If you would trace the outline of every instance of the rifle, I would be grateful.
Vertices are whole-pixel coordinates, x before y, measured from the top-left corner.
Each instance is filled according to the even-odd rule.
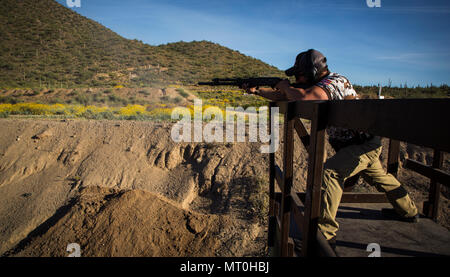
[[[254,78],[216,78],[212,79],[212,82],[199,82],[198,85],[219,86],[237,86],[241,88],[243,84],[248,84],[249,87],[268,86],[274,87],[277,83],[283,80],[282,78],[274,77],[258,77]]]
[[[253,78],[215,78],[210,82],[199,82],[198,85],[217,86],[237,86],[241,89],[243,84],[248,84],[248,87],[271,86],[270,87],[274,88],[276,84],[284,79],[277,77],[255,77]],[[296,87],[304,87],[303,85],[295,84],[291,84],[291,86]]]

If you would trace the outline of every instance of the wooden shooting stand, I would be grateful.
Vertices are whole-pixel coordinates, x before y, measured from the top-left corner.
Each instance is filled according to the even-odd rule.
[[[337,218],[341,225],[337,239],[337,253],[341,256],[368,256],[366,249],[368,243],[380,243],[382,256],[423,256],[450,255],[450,232],[433,221],[437,218],[441,184],[448,186],[450,182],[450,175],[440,169],[443,164],[443,152],[450,152],[450,99],[390,99],[384,100],[301,101],[293,102],[272,102],[269,107],[278,107],[284,116],[283,171],[275,164],[275,153],[269,154],[270,166],[270,189],[268,245],[274,256],[337,256],[318,228],[318,220],[320,212],[321,190],[325,149],[325,131],[327,126],[341,127],[366,132],[389,139],[388,172],[396,176],[399,164],[400,141],[434,149],[434,162],[429,166],[409,159],[402,165],[431,179],[428,201],[424,202],[423,214],[427,217],[414,224],[384,219],[379,211],[380,207],[391,207],[383,193],[352,193],[344,190]],[[293,178],[294,130],[309,154],[306,192],[292,192]],[[311,127],[309,135],[300,118],[311,120]],[[276,192],[275,183],[278,187],[280,192]],[[353,216],[345,218],[345,214]]]

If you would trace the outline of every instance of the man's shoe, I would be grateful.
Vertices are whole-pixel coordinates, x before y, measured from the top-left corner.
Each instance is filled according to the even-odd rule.
[[[403,217],[397,214],[397,213],[394,209],[390,209],[384,208],[381,211],[382,215],[387,218],[400,221],[412,223],[417,223],[419,218],[419,214],[418,212],[415,216],[409,217]]]

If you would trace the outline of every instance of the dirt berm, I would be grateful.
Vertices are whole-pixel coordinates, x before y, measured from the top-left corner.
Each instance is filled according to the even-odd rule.
[[[66,205],[59,209],[55,215],[41,225],[7,255],[28,256],[64,256],[68,254],[62,246],[71,241],[78,243],[83,251],[82,256],[101,256],[105,257],[122,256],[214,256],[216,250],[219,246],[217,235],[222,224],[221,217],[210,215],[204,215],[182,209],[176,205],[152,193],[139,190],[121,190],[96,187],[89,187],[82,190],[79,196],[73,199]]]
[[[77,242],[81,247],[81,256],[266,256],[266,219],[268,200],[268,156],[259,152],[260,143],[175,143],[170,139],[171,123],[128,121],[43,120],[9,118],[0,120],[0,256],[68,256],[67,245]],[[408,170],[400,170],[399,178],[419,206],[427,196],[428,180]],[[304,148],[296,140],[294,189],[301,190],[306,178],[307,157]],[[433,152],[413,145],[402,144],[400,159],[402,163],[408,157],[430,164]],[[449,207],[448,192],[444,189],[439,223],[449,228],[448,211]],[[362,183],[359,189],[363,191],[374,190]],[[445,169],[449,169],[449,156],[445,155]],[[387,147],[383,148],[382,160],[386,159]],[[281,165],[281,151],[277,151],[277,160]],[[327,145],[328,156],[334,153]]]

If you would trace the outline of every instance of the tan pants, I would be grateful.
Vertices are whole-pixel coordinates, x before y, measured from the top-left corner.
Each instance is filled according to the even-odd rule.
[[[409,197],[407,192],[393,175],[385,173],[379,158],[382,149],[380,137],[375,137],[361,145],[352,145],[341,149],[325,163],[322,190],[321,214],[319,220],[319,228],[327,239],[335,237],[340,224],[335,220],[336,216],[343,192],[343,185],[346,179],[360,173],[367,182],[375,187],[379,192],[385,192],[388,199],[396,211],[401,216],[412,216],[416,215],[418,211],[415,205]]]

